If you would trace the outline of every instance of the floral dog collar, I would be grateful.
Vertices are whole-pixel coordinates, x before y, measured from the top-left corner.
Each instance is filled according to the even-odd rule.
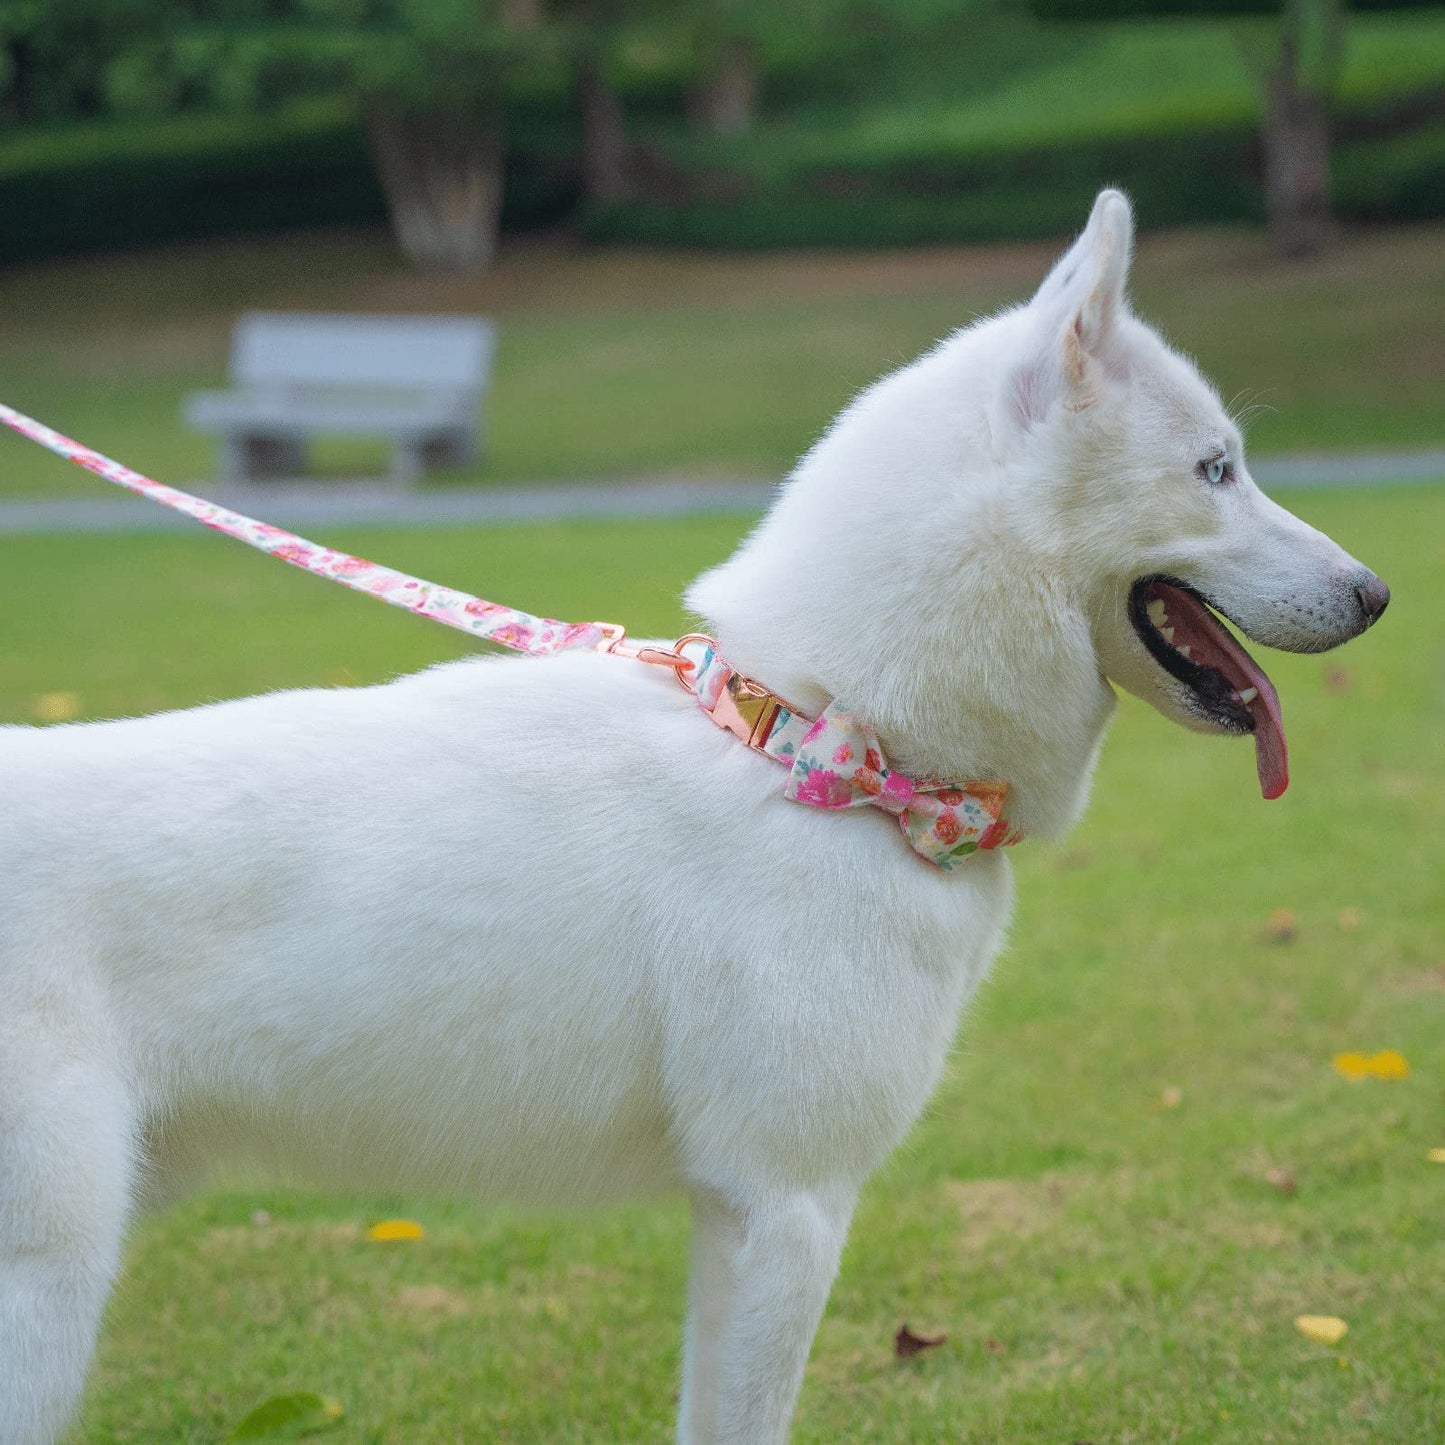
[[[738,673],[718,655],[713,639],[695,634],[680,640],[673,652],[688,662],[687,676],[679,667],[679,677],[711,719],[762,754],[790,767],[784,797],[805,805],[836,811],[871,805],[896,816],[903,835],[923,858],[949,872],[975,851],[1013,845],[1021,837],[1003,815],[1007,784],[977,781],[953,783],[914,780],[888,766],[877,738],[867,731],[855,712],[835,701],[816,719],[809,719],[759,683]],[[694,643],[703,647],[702,658],[694,663],[685,654]]]
[[[584,648],[671,667],[711,720],[756,751],[790,768],[783,796],[800,804],[835,811],[870,805],[896,816],[903,835],[920,855],[943,870],[952,870],[974,852],[1014,844],[1020,836],[1002,815],[1008,786],[995,782],[940,783],[916,781],[888,766],[878,743],[850,710],[835,701],[814,721],[763,686],[733,669],[718,655],[712,638],[693,633],[669,648],[631,642],[620,625],[600,622],[572,624],[532,616],[320,545],[148,478],[0,403],[0,423],[99,476],[304,570],[484,639],[536,656]],[[700,660],[687,655],[697,645],[704,649]]]

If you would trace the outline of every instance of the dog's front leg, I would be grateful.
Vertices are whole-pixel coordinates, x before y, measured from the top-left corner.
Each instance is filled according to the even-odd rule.
[[[849,1186],[822,1191],[778,1193],[736,1204],[709,1190],[693,1192],[693,1239],[683,1383],[678,1434],[679,1445],[784,1445],[813,1337],[833,1281],[856,1198],[856,1188]]]
[[[67,1018],[58,1024],[54,1005],[48,1013],[20,1009],[0,1018],[0,1440],[5,1445],[48,1445],[59,1437],[80,1396],[101,1315],[118,1262],[122,1236],[129,1212],[133,1153],[131,1107],[118,1071],[103,1059],[103,1033]]]

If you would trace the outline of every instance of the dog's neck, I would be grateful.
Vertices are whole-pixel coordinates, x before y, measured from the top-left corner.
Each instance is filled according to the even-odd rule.
[[[937,529],[952,520],[949,507],[920,527],[882,515],[875,490],[869,512],[848,514],[848,500],[809,474],[807,462],[764,522],[731,559],[695,583],[688,600],[706,620],[727,662],[814,716],[834,698],[857,710],[876,732],[891,764],[914,776],[952,781],[997,780],[1009,784],[1008,820],[1032,837],[1059,837],[1080,814],[1114,695],[1100,675],[1085,618],[1042,556],[1034,556],[1003,515],[974,515],[975,540]]]

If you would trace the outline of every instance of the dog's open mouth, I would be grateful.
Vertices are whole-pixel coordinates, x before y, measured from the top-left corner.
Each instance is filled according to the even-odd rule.
[[[1288,755],[1277,692],[1263,670],[1213,612],[1200,594],[1176,579],[1153,576],[1136,580],[1129,594],[1129,618],[1146,647],[1164,669],[1188,688],[1197,715],[1223,730],[1254,734],[1258,775],[1264,798],[1278,798],[1288,787]]]

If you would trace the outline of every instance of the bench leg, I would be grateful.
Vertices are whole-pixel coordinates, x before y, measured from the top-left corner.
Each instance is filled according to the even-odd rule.
[[[247,439],[249,471],[252,476],[259,478],[293,478],[303,475],[305,468],[304,443],[292,437],[254,436]]]
[[[246,434],[237,434],[224,437],[221,448],[221,474],[224,481],[241,482],[263,478],[288,478],[302,476],[305,468],[304,444],[295,438]]]
[[[429,466],[434,468],[467,466],[477,459],[474,435],[464,432],[451,432],[432,438],[427,444],[426,456]]]
[[[398,441],[394,445],[391,473],[393,480],[401,482],[413,482],[427,472],[441,468],[465,466],[475,460],[476,452],[473,439],[469,434],[456,432]]]

